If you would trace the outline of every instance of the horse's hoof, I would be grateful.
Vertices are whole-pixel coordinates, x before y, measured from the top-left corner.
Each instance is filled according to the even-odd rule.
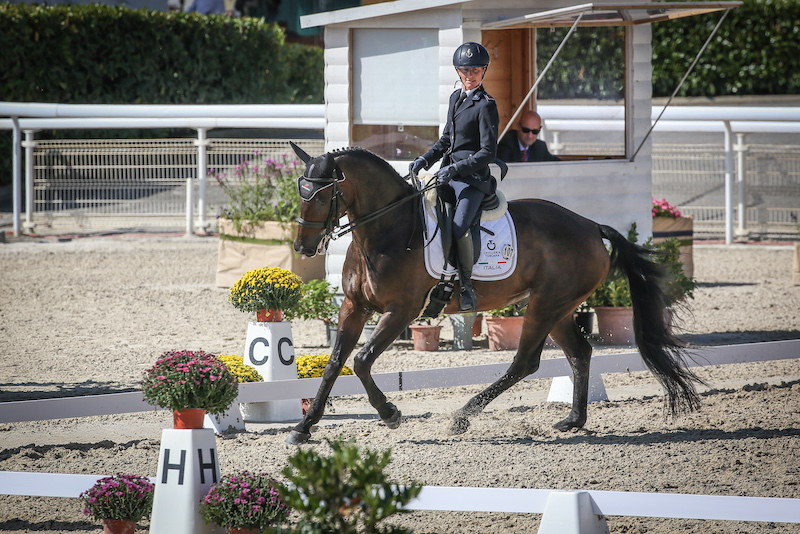
[[[285,443],[292,445],[299,445],[305,443],[310,440],[311,432],[300,432],[296,430],[292,430],[289,434],[285,440]]]
[[[570,418],[567,418],[559,422],[554,425],[554,428],[562,432],[565,432],[573,429],[582,428],[583,424],[577,421]]]
[[[469,420],[465,417],[454,417],[452,421],[448,432],[452,435],[459,435],[465,433],[469,429],[470,425]]]
[[[394,406],[390,404],[394,411],[390,417],[386,419],[382,419],[385,425],[390,429],[397,429],[400,425],[402,420],[402,416],[401,411]]]

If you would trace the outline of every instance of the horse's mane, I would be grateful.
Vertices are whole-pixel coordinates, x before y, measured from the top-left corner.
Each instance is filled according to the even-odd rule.
[[[386,172],[404,184],[408,185],[406,181],[397,172],[385,159],[364,148],[355,146],[352,146],[333,150],[329,153],[336,159],[345,156],[351,156],[360,159],[369,159],[379,166],[383,167]]]

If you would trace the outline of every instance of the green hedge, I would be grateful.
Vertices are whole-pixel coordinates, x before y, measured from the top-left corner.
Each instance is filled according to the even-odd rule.
[[[797,49],[800,38],[800,0],[746,0],[742,6],[731,11],[677,96],[710,97],[722,95],[771,95],[800,93],[800,54]],[[594,30],[583,29],[568,41],[539,90],[539,98],[582,98],[594,95],[611,98],[619,88],[613,81],[620,79],[614,68],[621,65],[622,57],[617,32],[599,28]],[[721,12],[653,24],[653,97],[670,96],[719,19]],[[559,29],[554,31],[540,31],[537,37],[540,69],[544,67],[568,29]]]
[[[86,5],[38,7],[21,4],[0,4],[0,47],[5,57],[0,75],[0,91],[4,100],[66,103],[189,104],[322,102],[322,50],[285,43],[283,31],[276,25],[266,23],[259,19],[139,10],[99,5]],[[297,80],[292,74],[295,67],[319,73],[315,79],[299,79],[301,86],[291,86]]]
[[[0,48],[4,57],[0,74],[0,100],[26,102],[131,104],[323,103],[322,50],[318,47],[287,43],[282,28],[258,19],[138,10],[100,5],[42,6],[1,3],[0,8]],[[90,132],[41,132],[40,138],[75,136],[113,137],[166,136],[175,132],[107,131],[94,130]],[[0,134],[0,185],[11,181],[11,133],[3,130]]]

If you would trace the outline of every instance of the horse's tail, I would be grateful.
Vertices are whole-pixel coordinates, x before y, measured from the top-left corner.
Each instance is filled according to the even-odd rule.
[[[647,366],[666,390],[671,414],[692,411],[699,407],[700,402],[694,383],[703,383],[696,374],[686,368],[685,363],[686,355],[683,343],[672,333],[665,313],[670,301],[666,291],[667,274],[663,267],[651,259],[652,251],[631,242],[610,226],[600,225],[601,235],[611,243],[611,269],[626,276],[629,283],[634,315],[633,325],[636,342],[640,353]]]

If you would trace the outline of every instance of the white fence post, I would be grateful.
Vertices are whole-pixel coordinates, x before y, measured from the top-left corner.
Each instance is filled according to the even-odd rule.
[[[13,126],[13,150],[12,163],[13,221],[13,231],[15,237],[20,237],[21,221],[20,215],[21,209],[22,168],[22,135],[18,117],[12,118]]]
[[[733,238],[733,219],[732,215],[733,179],[733,158],[732,135],[732,130],[730,121],[723,121],[724,126],[725,174],[725,244],[732,244]]]
[[[34,194],[34,148],[36,147],[35,136],[35,130],[24,130],[25,136],[25,141],[21,144],[25,149],[25,176],[26,212],[24,228],[28,230],[32,229],[34,225],[33,220]]]
[[[746,228],[747,222],[745,201],[746,187],[746,182],[745,153],[749,147],[744,143],[746,134],[742,133],[737,133],[737,144],[733,147],[737,154],[737,171],[738,193],[738,219],[737,238],[746,238],[748,233]]]
[[[202,231],[206,231],[206,201],[205,203],[206,191],[207,161],[207,149],[209,142],[207,135],[207,128],[197,128],[198,137],[195,143],[197,149],[198,209],[198,228]]]

